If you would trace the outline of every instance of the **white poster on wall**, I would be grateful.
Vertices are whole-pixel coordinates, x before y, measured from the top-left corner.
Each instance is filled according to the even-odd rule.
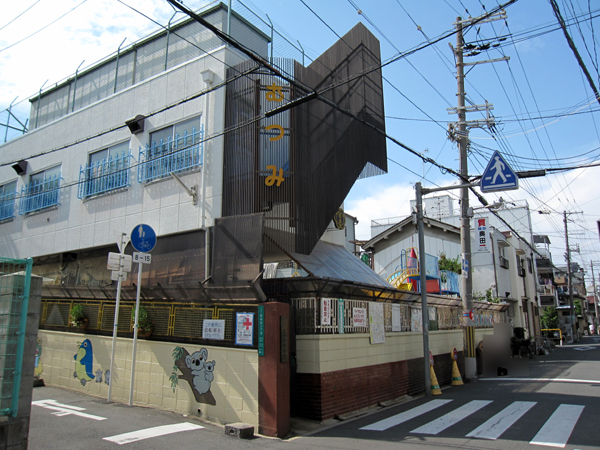
[[[385,328],[383,312],[384,305],[381,303],[369,303],[369,320],[370,332],[371,344],[380,344],[385,342]]]
[[[206,319],[203,320],[202,337],[204,339],[211,339],[224,340],[225,328],[225,320],[211,320]]]
[[[366,327],[368,326],[367,319],[367,309],[365,308],[354,308],[352,309],[353,319],[353,326],[356,327]]]
[[[422,331],[423,324],[422,315],[422,310],[420,309],[415,308],[411,308],[411,331],[415,332],[419,332]]]
[[[327,298],[322,298],[321,301],[321,325],[330,325],[331,323],[331,299]]]
[[[398,332],[402,331],[401,328],[401,312],[400,305],[396,304],[392,304],[392,331],[394,332]]]

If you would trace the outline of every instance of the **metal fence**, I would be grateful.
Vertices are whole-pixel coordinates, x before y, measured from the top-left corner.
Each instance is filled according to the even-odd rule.
[[[30,285],[33,259],[24,260],[0,258],[0,415],[17,417],[25,343],[26,325],[29,301]]]
[[[299,298],[290,300],[294,308],[296,334],[336,334],[340,332],[340,320],[343,320],[343,333],[369,333],[368,318],[370,304],[375,302],[342,299],[344,303],[344,317],[340,318],[340,309],[334,303],[340,300],[334,299],[328,307],[331,311],[327,314],[330,318],[327,324],[322,322],[323,305],[320,298]],[[438,330],[461,329],[461,323],[462,307],[440,306],[428,306],[429,320],[429,329],[433,331]],[[422,331],[422,316],[420,304],[397,304],[400,309],[401,332],[414,331]],[[474,317],[477,328],[492,327],[494,323],[502,323],[506,321],[505,313],[500,311],[486,310],[477,311]],[[377,303],[383,305],[383,312],[385,332],[392,332],[392,317],[393,303]],[[363,326],[356,326],[356,322],[366,324]]]
[[[82,199],[86,197],[100,194],[125,187],[130,185],[129,169],[132,156],[130,151],[127,155],[124,151],[121,155],[110,156],[108,159],[96,162],[90,165],[86,164],[80,167],[79,183],[78,188],[78,198]]]
[[[224,320],[224,339],[210,343],[212,346],[220,343],[231,344],[235,343],[236,313],[240,312],[257,314],[257,307],[253,305],[202,305],[186,303],[154,302],[147,302],[141,301],[141,305],[146,309],[149,318],[153,323],[152,337],[157,339],[168,338],[202,339],[203,333],[204,320]],[[99,301],[90,300],[84,301],[58,300],[42,299],[40,319],[40,328],[45,329],[57,329],[69,331],[90,333],[97,332],[112,332],[114,327],[115,305],[115,300]],[[133,322],[132,313],[135,309],[135,302],[121,302],[119,309],[118,333],[133,333]],[[69,313],[74,304],[79,304],[83,306],[87,320],[87,324],[84,329],[70,324]]]

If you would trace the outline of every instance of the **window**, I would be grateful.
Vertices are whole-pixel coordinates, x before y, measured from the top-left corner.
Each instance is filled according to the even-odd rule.
[[[16,188],[18,182],[14,181],[0,186],[0,220],[5,220],[14,217],[14,207],[16,195]]]
[[[22,189],[19,210],[21,215],[36,211],[60,204],[58,203],[60,182],[61,166],[59,165],[31,175],[28,184]]]
[[[79,183],[78,190],[78,198],[82,199],[87,197],[104,193],[117,189],[129,186],[129,171],[131,154],[129,150],[129,142],[127,141],[89,154],[88,161],[86,165],[80,167]]]
[[[203,142],[204,132],[200,120],[200,115],[174,125],[150,133],[150,144],[144,149],[140,149],[140,164],[138,168],[138,182],[145,182],[152,181],[170,176],[170,172],[181,172],[194,169],[202,165],[203,157]]]

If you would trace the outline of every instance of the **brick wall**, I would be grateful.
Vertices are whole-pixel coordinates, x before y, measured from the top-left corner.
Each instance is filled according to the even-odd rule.
[[[298,416],[320,421],[332,418],[338,415],[375,405],[379,402],[393,399],[407,394],[414,395],[424,392],[423,358],[418,358],[410,360],[318,374],[299,373],[295,375],[295,382],[292,388],[292,414]],[[449,354],[443,354],[434,357],[434,369],[440,386],[450,384],[452,376],[452,361]],[[464,374],[464,363],[463,352],[458,352],[458,359],[459,370]]]

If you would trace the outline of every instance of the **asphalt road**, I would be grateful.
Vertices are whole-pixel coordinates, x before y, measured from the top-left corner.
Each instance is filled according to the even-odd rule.
[[[283,441],[259,437],[249,441],[243,441],[224,435],[223,428],[170,412],[113,403],[107,404],[105,400],[58,388],[42,387],[34,389],[29,448],[44,450],[114,449],[124,445],[125,450],[176,448],[246,449],[250,448],[273,449],[284,448],[298,450],[319,448],[334,449],[397,448],[408,449],[442,448],[481,449],[531,449],[547,447],[573,449],[600,449],[600,336],[585,337],[574,345],[558,347],[549,356],[538,356],[530,361],[528,378],[515,379],[504,377],[480,380],[476,383],[444,389],[441,396],[417,398],[397,406],[375,409],[355,419],[343,421],[329,421],[325,424],[299,423],[313,429],[312,433]],[[138,440],[140,434],[122,435],[159,426],[167,426],[170,434]]]

